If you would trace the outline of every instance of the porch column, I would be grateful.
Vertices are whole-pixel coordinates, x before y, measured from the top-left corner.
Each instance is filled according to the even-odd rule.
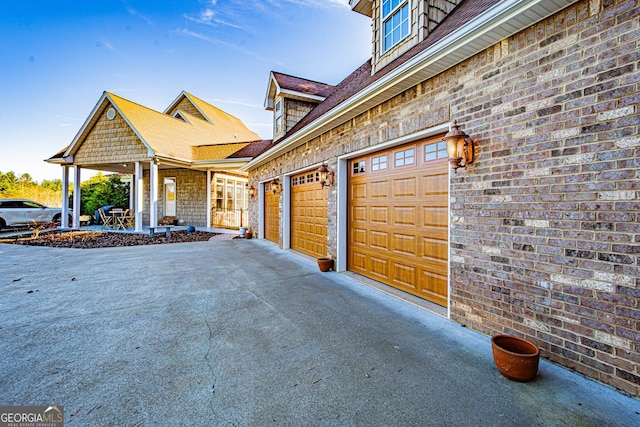
[[[207,169],[207,183],[206,188],[207,200],[206,225],[207,228],[211,227],[211,171]]]
[[[79,219],[81,207],[81,188],[80,184],[81,178],[81,167],[75,164],[74,169],[74,174],[73,178],[74,182],[73,203],[73,228],[80,228],[80,223]]]
[[[61,223],[60,227],[64,229],[65,228],[69,228],[69,223],[68,219],[69,215],[69,166],[65,165],[62,168],[62,212]]]
[[[158,223],[158,166],[153,159],[150,163],[150,204],[149,208],[150,212],[150,227],[156,227]]]
[[[135,181],[134,190],[134,204],[133,206],[135,214],[135,218],[134,231],[142,231],[143,229],[143,185],[143,170],[142,163],[138,162],[135,162],[135,166],[134,177]]]
[[[129,175],[129,184],[130,182],[129,189],[129,202],[128,206],[130,210],[135,211],[135,171],[134,174]]]

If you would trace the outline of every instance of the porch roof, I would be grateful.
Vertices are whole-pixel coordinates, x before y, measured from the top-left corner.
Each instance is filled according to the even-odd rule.
[[[203,164],[213,165],[217,162],[223,162],[253,142],[262,142],[261,138],[250,130],[238,119],[185,92],[180,96],[188,96],[190,102],[197,104],[198,111],[203,110],[209,119],[205,120],[185,111],[179,110],[179,118],[159,112],[111,93],[105,91],[71,144],[45,161],[60,164],[74,164],[74,156],[109,107],[113,107],[121,117],[147,151],[147,159],[158,158],[186,167],[197,164],[200,169]]]

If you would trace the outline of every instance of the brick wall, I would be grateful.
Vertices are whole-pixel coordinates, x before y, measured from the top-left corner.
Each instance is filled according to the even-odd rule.
[[[640,380],[640,308],[638,301],[640,238],[638,180],[640,146],[638,105],[640,10],[636,1],[583,1],[480,54],[461,67],[459,77],[445,86],[453,115],[477,141],[477,162],[451,179],[451,319],[488,334],[505,332],[529,338],[543,348],[544,357],[638,396]]]
[[[524,337],[540,345],[544,357],[636,396],[640,395],[640,217],[639,177],[640,149],[638,102],[640,74],[640,6],[638,1],[584,0],[343,124],[251,172],[251,184],[326,161],[334,169],[337,157],[457,119],[461,128],[476,140],[476,161],[451,177],[450,276],[451,319],[488,335],[505,332]],[[336,256],[336,187],[329,190],[329,255]],[[251,227],[257,231],[258,207],[255,202],[250,205]]]

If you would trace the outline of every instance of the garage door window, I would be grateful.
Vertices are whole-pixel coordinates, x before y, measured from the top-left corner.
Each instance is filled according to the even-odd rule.
[[[365,173],[366,169],[366,163],[365,159],[360,161],[354,161],[353,164],[353,174],[360,174]]]
[[[371,161],[371,168],[372,172],[383,170],[387,170],[387,155],[381,155],[383,156],[373,157]]]
[[[446,142],[442,141],[436,143],[428,144],[424,146],[424,161],[430,161],[447,157],[448,153],[446,147]]]
[[[395,153],[395,161],[394,165],[397,167],[400,167],[408,165],[413,165],[415,162],[415,148],[411,148],[406,150],[400,151]]]

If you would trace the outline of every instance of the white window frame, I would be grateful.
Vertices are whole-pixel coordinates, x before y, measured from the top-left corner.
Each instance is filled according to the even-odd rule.
[[[276,101],[274,111],[274,134],[278,134],[282,129],[282,100],[281,98]]]
[[[383,0],[380,7],[380,13],[381,17],[380,22],[381,48],[382,54],[387,52],[411,34],[411,7],[410,0]],[[406,6],[407,8],[407,16],[406,20],[407,24],[407,30],[406,34],[401,34],[399,38],[393,42],[393,39],[388,47],[386,44],[387,33],[385,28],[388,21],[393,20],[394,16],[402,13],[402,9]],[[384,4],[389,3],[391,7],[395,1],[397,1],[397,5],[391,9],[385,14]],[[400,21],[400,29],[402,29],[402,23],[405,21]],[[393,28],[390,33],[393,34]]]

